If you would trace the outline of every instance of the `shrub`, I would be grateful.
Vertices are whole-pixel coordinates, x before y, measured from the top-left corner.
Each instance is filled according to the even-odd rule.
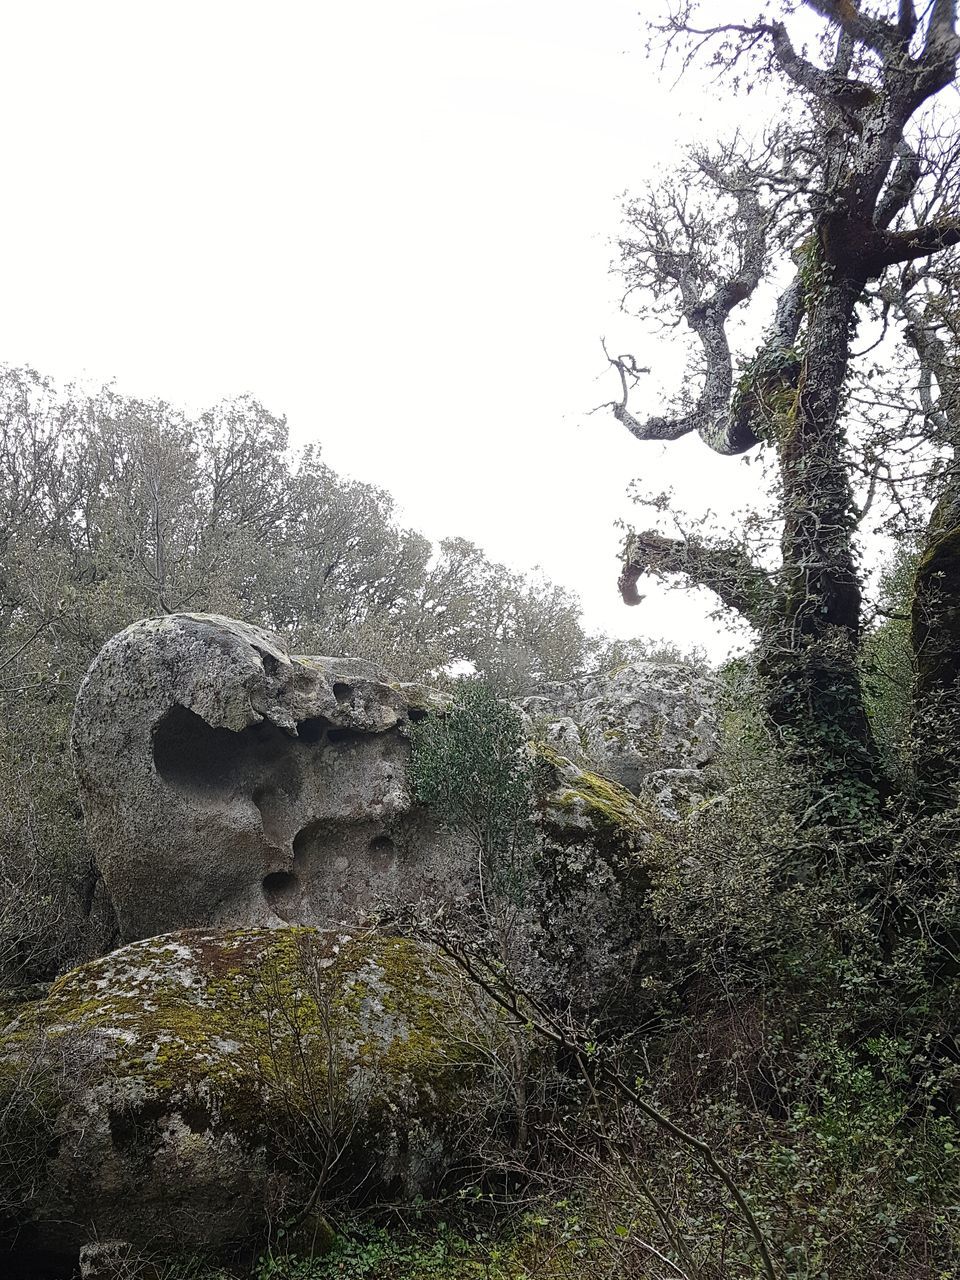
[[[480,680],[464,680],[456,685],[451,706],[446,714],[429,718],[414,727],[412,775],[417,796],[449,827],[465,832],[475,848],[481,899],[488,911],[497,899],[520,905],[529,873],[529,858],[537,837],[534,819],[534,766],[525,741],[520,714]]]

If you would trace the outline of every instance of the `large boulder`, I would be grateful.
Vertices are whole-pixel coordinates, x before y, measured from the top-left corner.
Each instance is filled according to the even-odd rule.
[[[410,724],[447,706],[438,693],[394,681],[388,674],[357,660],[289,656],[276,636],[216,615],[177,615],[137,623],[111,640],[94,662],[78,695],[72,740],[88,834],[124,942],[186,927],[303,925],[352,928],[369,915],[451,912],[478,899],[477,853],[468,833],[445,829],[410,793]],[[700,786],[715,748],[707,682],[683,668],[643,663],[603,677],[550,687],[524,705],[537,759],[539,826],[534,871],[524,886],[522,950],[531,958],[531,980],[587,1014],[618,991],[630,999],[630,977],[648,968],[651,931],[646,909],[649,833],[677,794],[676,776],[694,775],[686,794]]]
[[[87,1240],[123,1241],[136,1248],[220,1247],[258,1235],[268,1222],[292,1215],[319,1187],[319,1201],[352,1194],[412,1197],[430,1190],[464,1137],[463,1105],[478,1077],[478,1044],[486,1040],[495,1054],[500,1028],[466,996],[457,971],[409,940],[282,928],[227,931],[183,931],[129,945],[58,980],[45,998],[24,1007],[0,1038],[0,1220],[16,1221],[18,1238],[37,1257],[75,1254]]]
[[[462,848],[410,799],[407,727],[438,700],[430,691],[399,684],[369,663],[344,658],[290,657],[274,635],[242,623],[213,615],[175,615],[137,623],[109,641],[90,669],[77,697],[72,741],[89,839],[124,942],[187,926],[352,923],[380,905],[445,900],[468,880]]]
[[[658,796],[669,809],[675,789],[702,794],[712,787],[711,767],[718,752],[719,738],[716,711],[717,681],[686,664],[639,661],[611,671],[542,686],[521,704],[538,734],[575,762],[586,764],[633,793]]]
[[[613,782],[574,763],[549,742],[539,742],[535,748],[542,793],[535,884],[538,917],[543,923],[542,948],[543,964],[537,985],[586,1021],[603,1009],[605,1018],[635,1007],[639,984],[654,966],[657,949],[656,931],[647,906],[654,836],[659,821],[654,805]]]

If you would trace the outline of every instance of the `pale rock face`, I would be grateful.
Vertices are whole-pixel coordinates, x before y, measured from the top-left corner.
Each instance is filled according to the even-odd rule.
[[[570,716],[564,716],[558,720],[547,723],[544,727],[543,740],[553,747],[561,754],[573,761],[584,759],[585,754],[581,733],[575,721]]]
[[[696,793],[708,790],[710,767],[718,750],[718,732],[715,714],[716,682],[680,664],[636,662],[612,672],[583,677],[575,681],[545,685],[521,704],[539,734],[580,764],[584,762],[633,793],[656,796],[668,810],[677,788]],[[577,737],[581,745],[581,755],[576,753]]]
[[[78,695],[73,732],[76,769],[89,837],[124,942],[180,927],[211,924],[351,924],[372,909],[425,899],[435,901],[457,892],[460,851],[411,798],[408,787],[409,723],[426,713],[435,694],[391,681],[389,675],[360,660],[288,656],[277,637],[246,624],[213,615],[175,615],[135,624],[109,641],[92,666]]]
[[[460,904],[476,895],[476,853],[467,837],[442,828],[410,794],[410,724],[447,704],[437,692],[398,683],[371,665],[352,659],[289,657],[276,636],[216,615],[176,615],[137,623],[111,640],[94,662],[78,695],[72,740],[89,839],[124,942],[192,927],[303,925],[352,928],[371,914]],[[716,741],[711,682],[678,665],[640,663],[610,674],[547,687],[523,704],[525,726],[540,760],[539,835],[534,874],[525,889],[525,912],[542,984],[589,1010],[650,963],[652,937],[646,906],[650,828],[707,791]]]

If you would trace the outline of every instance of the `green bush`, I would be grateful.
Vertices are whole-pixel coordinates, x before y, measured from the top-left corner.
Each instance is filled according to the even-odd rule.
[[[481,897],[505,900],[517,905],[522,901],[536,835],[534,815],[534,765],[525,740],[520,714],[481,680],[464,680],[456,683],[451,704],[446,714],[433,716],[414,727],[413,738],[412,779],[419,800],[431,808],[442,822],[467,834],[476,849]]]
[[[257,1280],[442,1280],[457,1280],[484,1274],[476,1268],[476,1250],[455,1232],[442,1228],[434,1235],[417,1235],[368,1224],[356,1223],[336,1238],[330,1250],[320,1258],[302,1258],[273,1254],[260,1261],[255,1274]]]

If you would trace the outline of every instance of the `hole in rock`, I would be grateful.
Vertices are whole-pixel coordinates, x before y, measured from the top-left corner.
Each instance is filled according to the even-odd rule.
[[[153,741],[154,764],[159,775],[171,784],[206,789],[219,789],[228,785],[238,772],[246,755],[246,743],[240,734],[227,729],[211,727],[198,715],[178,704],[173,707],[155,727]]]
[[[408,717],[411,722],[418,722],[426,719],[429,713],[426,709],[418,707],[410,707],[408,713]]]
[[[298,737],[302,741],[309,744],[315,744],[321,741],[328,726],[328,722],[320,716],[299,722],[297,726]]]
[[[327,733],[327,739],[330,744],[335,745],[344,745],[360,741],[364,735],[353,729],[340,727],[331,727]]]
[[[314,822],[298,831],[293,842],[294,859],[297,860],[312,847],[316,835],[323,823]]]
[[[395,843],[388,835],[381,835],[372,839],[369,844],[369,849],[371,857],[371,863],[375,869],[387,870],[393,862],[395,853]]]
[[[153,735],[154,765],[159,776],[172,786],[198,793],[205,791],[222,792],[234,789],[245,781],[251,781],[266,770],[274,770],[290,752],[290,736],[268,720],[237,731],[211,726],[198,715],[179,704],[171,708],[155,727]],[[286,787],[284,777],[278,777],[276,785]]]
[[[269,677],[275,677],[277,674],[281,665],[279,660],[273,655],[263,650],[258,650],[260,655],[264,672]]]
[[[262,885],[265,898],[272,904],[281,901],[289,901],[296,893],[298,889],[298,881],[296,876],[293,872],[285,871],[276,871],[268,874],[264,877]]]
[[[353,692],[353,687],[346,683],[336,681],[333,685],[333,694],[338,703],[344,703],[351,699]]]

